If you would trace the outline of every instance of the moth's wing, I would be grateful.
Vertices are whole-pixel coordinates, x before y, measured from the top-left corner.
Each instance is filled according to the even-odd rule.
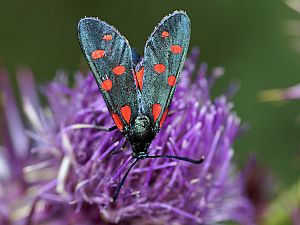
[[[108,24],[95,18],[84,18],[79,21],[78,28],[78,36],[81,48],[85,56],[92,71],[112,117],[118,128],[122,131],[126,131],[137,115],[137,92],[133,74],[131,49],[128,42],[115,28]]]
[[[145,46],[143,67],[144,65],[144,74],[139,76],[141,80],[139,87],[142,93],[142,99],[145,112],[149,117],[154,126],[159,129],[163,124],[168,112],[168,109],[172,99],[186,56],[189,44],[191,28],[189,19],[185,12],[181,11],[175,11],[175,12],[165,17],[159,24],[149,38]]]

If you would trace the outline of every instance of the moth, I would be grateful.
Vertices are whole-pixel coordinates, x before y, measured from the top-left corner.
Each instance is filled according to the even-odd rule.
[[[162,20],[154,30],[146,42],[144,49],[144,58],[140,57],[135,50],[131,48],[126,38],[121,35],[117,29],[103,21],[95,18],[84,18],[79,21],[78,28],[78,36],[80,45],[105,101],[111,116],[116,126],[108,130],[119,129],[131,144],[132,148],[132,156],[135,160],[125,174],[114,194],[114,201],[118,196],[120,190],[124,183],[129,172],[132,168],[139,160],[147,158],[171,158],[190,162],[196,164],[200,164],[205,159],[196,160],[180,156],[164,155],[148,155],[148,149],[150,144],[162,127],[168,114],[169,108],[187,53],[190,39],[191,27],[189,18],[185,12],[181,11],[176,11],[162,19]]]

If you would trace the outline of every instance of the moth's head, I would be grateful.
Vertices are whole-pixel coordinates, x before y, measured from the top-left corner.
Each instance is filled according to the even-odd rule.
[[[138,158],[142,159],[148,155],[148,148],[150,144],[151,143],[132,143],[132,155],[134,158]]]

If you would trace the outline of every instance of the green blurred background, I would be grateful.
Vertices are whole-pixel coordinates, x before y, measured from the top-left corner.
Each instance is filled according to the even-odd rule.
[[[293,50],[291,46],[293,38],[287,34],[287,21],[291,19],[300,19],[300,15],[288,8],[283,2],[274,0],[251,0],[247,1],[233,0],[199,0],[189,1],[177,0],[163,1],[159,0],[143,1],[108,1],[92,0],[88,1],[30,0],[26,1],[6,0],[0,0],[0,62],[9,70],[12,80],[17,67],[26,66],[32,68],[38,83],[46,82],[53,78],[57,69],[63,69],[72,74],[84,62],[77,40],[76,29],[78,20],[85,16],[96,16],[108,22],[118,28],[122,34],[130,40],[131,45],[136,47],[141,53],[148,36],[152,31],[155,25],[167,14],[177,9],[184,9],[188,14],[192,22],[192,29],[191,46],[198,46],[202,49],[201,60],[209,63],[210,69],[214,66],[224,66],[226,72],[224,77],[217,83],[217,89],[219,93],[226,88],[230,81],[235,80],[240,81],[241,89],[234,98],[235,108],[242,120],[251,123],[251,130],[235,144],[236,158],[240,164],[245,162],[251,153],[255,153],[259,159],[268,167],[287,185],[292,183],[299,177],[300,165],[300,126],[295,121],[300,112],[300,102],[296,101],[281,105],[276,105],[261,103],[257,96],[260,91],[271,88],[286,87],[300,82],[300,55]]]

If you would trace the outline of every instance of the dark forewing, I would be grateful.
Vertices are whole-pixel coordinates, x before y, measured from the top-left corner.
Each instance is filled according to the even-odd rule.
[[[181,11],[176,11],[162,20],[151,35],[148,40],[145,46],[144,68],[144,72],[142,92],[142,96],[145,113],[150,117],[155,127],[160,128],[165,120],[168,110],[170,104],[183,66],[188,48],[191,28],[190,27],[190,21],[187,15]]]
[[[78,35],[81,48],[84,53],[90,67],[92,71],[109,110],[113,119],[120,130],[126,130],[137,114],[137,96],[133,73],[132,70],[132,55],[130,47],[127,40],[113,27],[104,22],[94,18],[85,18],[80,20],[78,27]]]

